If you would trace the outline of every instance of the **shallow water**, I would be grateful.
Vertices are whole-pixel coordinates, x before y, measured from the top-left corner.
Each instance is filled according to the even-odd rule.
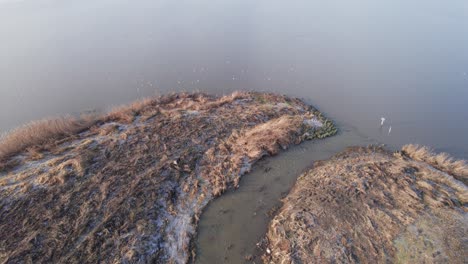
[[[468,19],[468,1],[462,0],[372,1],[301,1],[251,0],[219,1],[88,0],[74,1],[46,0],[0,0],[0,131],[6,131],[28,121],[48,116],[97,109],[102,110],[146,96],[177,91],[202,91],[218,94],[239,90],[273,91],[303,98],[340,124],[341,134],[337,137],[303,144],[277,156],[260,162],[253,171],[242,179],[240,189],[229,193],[212,203],[202,217],[198,242],[199,263],[242,262],[245,255],[251,254],[254,245],[266,230],[266,212],[278,203],[278,198],[292,186],[297,175],[314,160],[326,158],[348,146],[380,142],[396,148],[408,143],[421,143],[463,158],[468,158]],[[381,116],[387,117],[384,127],[380,127]]]

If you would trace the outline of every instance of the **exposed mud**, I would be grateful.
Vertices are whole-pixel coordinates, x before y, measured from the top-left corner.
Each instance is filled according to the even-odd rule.
[[[55,139],[39,145],[31,145],[25,150],[3,159],[0,174],[0,234],[0,263],[45,262],[76,263],[91,262],[155,262],[184,263],[193,257],[190,246],[201,211],[210,200],[232,187],[237,187],[241,175],[249,171],[252,164],[263,156],[275,154],[293,144],[297,144],[306,139],[326,137],[337,132],[334,126],[317,111],[299,100],[270,94],[250,93],[236,93],[230,96],[216,98],[201,94],[180,94],[147,100],[115,111],[97,120],[95,125],[81,133],[69,135],[59,141]]]
[[[453,160],[447,155],[436,155],[424,148],[410,145],[404,147],[402,152],[392,153],[378,147],[353,147],[326,161],[316,162],[314,168],[300,176],[291,192],[284,200],[284,204],[270,224],[267,235],[267,243],[263,258],[265,263],[465,263],[468,256],[467,240],[468,236],[468,217],[467,213],[468,189],[464,183],[468,177],[466,162]]]

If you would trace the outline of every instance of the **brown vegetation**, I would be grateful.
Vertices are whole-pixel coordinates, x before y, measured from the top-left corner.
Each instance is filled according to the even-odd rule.
[[[52,262],[65,263],[130,262],[185,263],[190,257],[190,245],[201,210],[210,200],[230,187],[237,186],[240,176],[249,170],[251,164],[263,156],[277,153],[280,149],[309,138],[337,131],[317,111],[298,100],[276,95],[253,93],[238,93],[219,98],[199,94],[175,94],[147,100],[114,111],[98,119],[92,127],[74,135],[89,124],[69,130],[69,123],[51,131],[44,122],[45,132],[39,136],[33,134],[34,128],[10,137],[21,142],[29,142],[15,148],[13,143],[4,161],[7,165],[0,169],[0,263],[35,263]],[[48,145],[45,152],[43,143],[59,137],[65,137]],[[318,127],[310,124],[326,124]],[[53,133],[64,130],[68,133]]]
[[[146,111],[150,107],[154,107],[158,102],[158,98],[144,98],[127,105],[119,106],[114,108],[106,114],[103,118],[103,120],[108,121],[116,121],[120,122],[129,123],[133,122],[134,118],[142,112]]]
[[[468,184],[468,163],[464,160],[457,160],[453,158],[447,153],[441,153],[435,154],[430,148],[423,146],[410,144],[403,146],[402,151],[413,159],[419,161],[425,162],[441,170],[449,173],[459,180],[465,182],[463,183]]]
[[[405,146],[403,152],[391,153],[378,147],[360,148],[351,148],[326,161],[317,162],[311,170],[300,176],[292,191],[284,200],[283,206],[271,222],[267,234],[268,244],[264,258],[264,263],[465,263],[468,256],[467,239],[467,217],[468,189],[466,185],[454,178],[455,174],[462,179],[466,179],[466,163],[454,160],[445,155],[436,155],[421,147]]]
[[[78,117],[66,116],[58,118],[40,120],[29,123],[6,134],[0,138],[0,161],[5,160],[5,159],[26,149],[26,148],[44,144],[49,142],[53,142],[64,137],[72,135],[82,131],[93,125],[98,119],[94,116],[84,116]]]

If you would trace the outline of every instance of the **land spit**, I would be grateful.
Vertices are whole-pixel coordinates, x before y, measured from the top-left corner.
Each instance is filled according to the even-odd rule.
[[[468,258],[468,217],[467,213],[468,191],[466,184],[468,179],[468,166],[466,161],[452,159],[446,154],[435,154],[426,148],[408,144],[400,152],[392,153],[380,147],[356,147],[350,148],[328,160],[316,162],[313,168],[300,176],[290,193],[283,201],[283,205],[270,223],[264,249],[263,263],[465,263]]]
[[[199,215],[208,202],[228,189],[237,187],[241,176],[250,170],[252,164],[264,156],[275,154],[293,144],[297,144],[306,139],[320,138],[336,134],[336,128],[315,109],[299,100],[272,94],[243,92],[221,97],[214,97],[203,94],[177,94],[144,100],[116,110],[104,116],[78,121],[44,122],[20,129],[5,137],[0,145],[0,263],[30,263],[57,262],[61,263],[116,262],[144,263],[148,262],[185,263],[194,258],[190,243],[195,234]],[[46,133],[34,133],[35,129],[43,128],[48,124],[61,124],[61,129],[51,129]]]

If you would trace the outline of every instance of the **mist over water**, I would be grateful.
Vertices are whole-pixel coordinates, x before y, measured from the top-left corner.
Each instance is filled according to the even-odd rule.
[[[218,94],[239,90],[273,91],[303,98],[317,107],[339,123],[355,127],[360,133],[396,148],[407,143],[421,143],[463,158],[468,157],[468,33],[468,2],[463,0],[443,1],[430,0],[406,1],[338,1],[163,1],[83,0],[79,1],[35,0],[24,1],[0,0],[0,131],[5,131],[34,119],[92,109],[104,109],[146,96],[171,92],[197,90]],[[386,118],[385,126],[380,128],[381,116]]]

